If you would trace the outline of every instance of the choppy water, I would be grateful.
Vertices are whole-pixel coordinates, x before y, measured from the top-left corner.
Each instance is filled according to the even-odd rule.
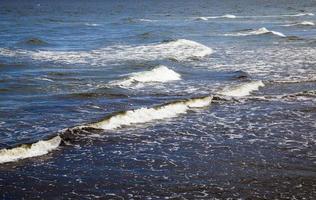
[[[0,149],[0,194],[2,199],[41,198],[52,199],[215,199],[312,199],[316,197],[316,16],[316,5],[314,1],[242,1],[74,1],[60,2],[38,1],[0,1]]]

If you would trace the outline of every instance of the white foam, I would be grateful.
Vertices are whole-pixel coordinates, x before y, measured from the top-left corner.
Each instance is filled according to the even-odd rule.
[[[290,24],[282,25],[284,26],[288,26],[286,27],[293,26],[315,26],[315,23],[310,21],[302,21],[302,22]]]
[[[275,31],[271,31],[264,27],[258,29],[257,30],[251,31],[242,32],[231,34],[224,34],[227,36],[247,36],[256,35],[269,34],[269,33],[274,35],[282,37],[286,37],[283,33]]]
[[[212,49],[197,42],[184,39],[179,39],[174,41],[136,46],[128,45],[115,45],[89,51],[43,51],[45,50],[35,51],[17,50],[13,51],[4,48],[0,48],[0,55],[12,57],[28,57],[35,60],[46,61],[50,61],[69,64],[79,64],[100,65],[104,65],[110,62],[118,63],[123,60],[154,60],[167,59],[171,58],[176,60],[181,61],[193,58],[200,58],[213,53]]]
[[[53,138],[48,140],[42,140],[32,144],[28,145],[24,145],[11,149],[4,149],[0,150],[0,163],[4,163],[16,161],[22,159],[39,156],[44,155],[55,149],[60,145],[61,141],[61,140],[60,136],[57,136]]]
[[[163,83],[172,81],[181,80],[181,75],[168,68],[165,66],[161,65],[149,71],[146,71],[134,73],[130,74],[127,79],[116,81],[111,82],[110,85],[120,86],[127,87],[135,83],[139,83],[158,82]]]
[[[259,88],[264,86],[264,83],[261,81],[254,81],[245,83],[235,86],[227,87],[223,89],[223,90],[219,92],[219,94],[227,96],[236,97],[241,97],[245,96],[250,95],[251,92],[254,91],[258,90]]]
[[[180,114],[186,113],[190,108],[199,108],[207,106],[211,104],[212,98],[211,96],[208,97],[198,98],[169,104],[153,108],[142,108],[134,110],[127,111],[121,114],[115,115],[105,120],[90,125],[90,127],[108,130],[110,130],[134,124],[138,124],[150,122],[157,120],[170,118],[174,118]]]

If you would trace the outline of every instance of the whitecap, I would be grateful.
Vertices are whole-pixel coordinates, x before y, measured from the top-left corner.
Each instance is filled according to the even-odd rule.
[[[149,71],[146,71],[129,74],[127,79],[116,81],[110,82],[110,85],[118,86],[127,87],[135,83],[140,83],[157,82],[161,83],[179,80],[181,80],[181,75],[170,69],[165,66],[161,65]]]
[[[256,35],[271,34],[282,37],[286,37],[287,36],[283,34],[283,33],[275,31],[271,31],[264,27],[260,28],[256,30],[240,32],[231,34],[225,34],[225,36],[247,36]]]
[[[88,26],[97,27],[95,26],[100,26],[100,24],[94,23],[84,23],[84,25]]]
[[[241,84],[234,86],[230,86],[225,88],[221,91],[218,93],[221,95],[235,97],[240,97],[247,96],[251,94],[251,92],[258,90],[259,88],[264,86],[264,83],[261,81],[252,81],[250,82],[249,82]]]
[[[224,14],[226,15],[218,16],[213,16],[205,17],[209,19],[213,19],[224,18],[233,19],[237,18],[237,16],[230,14]]]

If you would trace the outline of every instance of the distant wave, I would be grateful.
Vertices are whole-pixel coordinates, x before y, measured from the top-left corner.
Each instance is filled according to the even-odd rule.
[[[139,19],[139,21],[144,22],[156,22],[158,20],[145,19]]]
[[[298,13],[296,14],[292,14],[268,15],[259,15],[239,16],[228,14],[220,16],[204,16],[194,18],[197,20],[201,20],[206,21],[210,19],[216,19],[225,18],[229,19],[242,18],[269,18],[286,17],[295,17],[310,16],[314,16],[314,14],[312,13]]]
[[[30,45],[37,46],[49,44],[47,42],[41,39],[37,38],[30,38],[28,39],[27,39],[19,43]]]
[[[264,83],[261,81],[253,81],[249,82],[241,84],[234,86],[227,87],[223,89],[223,90],[218,93],[225,96],[237,97],[241,97],[245,96],[250,95],[250,93],[259,89],[259,88],[264,86]]]
[[[218,19],[222,18],[233,19],[237,18],[237,16],[229,14],[225,14],[227,15],[218,16],[214,16],[202,17],[198,17],[194,19],[199,20],[203,20],[205,21],[211,19]]]
[[[84,23],[85,26],[92,26],[93,27],[100,26],[100,24],[94,23]]]
[[[9,149],[4,149],[0,150],[0,163],[3,163],[16,161],[22,159],[44,155],[52,151],[57,148],[60,144],[62,140],[60,136],[56,136],[48,140],[41,140],[35,143],[31,144],[24,144],[15,148]]]
[[[275,31],[271,31],[264,27],[260,28],[256,30],[246,31],[236,33],[226,34],[224,35],[227,36],[249,36],[256,35],[271,34],[281,37],[285,37],[287,36],[283,34],[283,33]]]
[[[290,79],[280,80],[272,80],[269,82],[276,83],[282,83],[286,84],[297,83],[301,83],[316,82],[316,77],[311,77],[301,78],[297,78],[293,77],[295,78],[290,77]]]
[[[287,27],[292,26],[315,26],[315,23],[310,21],[302,21],[302,22],[290,24],[282,25],[283,26],[289,26]]]
[[[283,15],[282,16],[296,17],[305,16],[314,16],[314,14],[312,13],[299,13],[297,14]]]
[[[181,80],[181,75],[168,68],[165,66],[161,65],[149,71],[146,71],[134,73],[130,74],[127,79],[116,81],[111,82],[110,85],[114,85],[118,86],[127,87],[133,84],[138,83],[157,82],[166,82],[178,80]]]
[[[4,48],[0,48],[0,55],[11,57],[24,57],[42,61],[50,61],[71,64],[80,64],[101,65],[110,62],[116,62],[124,60],[149,60],[172,59],[178,61],[182,61],[192,59],[201,58],[212,53],[212,49],[197,42],[184,39],[178,39],[178,40],[137,46],[127,45],[118,45],[110,46],[90,51],[42,51],[12,50]]]

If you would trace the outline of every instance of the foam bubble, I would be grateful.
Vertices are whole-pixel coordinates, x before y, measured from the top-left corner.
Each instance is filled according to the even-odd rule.
[[[236,97],[241,97],[245,96],[250,95],[251,92],[259,89],[259,88],[264,86],[264,83],[261,81],[254,81],[245,83],[235,86],[227,87],[223,89],[223,90],[219,92],[219,94],[227,96]]]
[[[47,140],[42,140],[32,144],[25,145],[25,144],[15,148],[9,149],[4,149],[0,150],[0,163],[4,163],[16,161],[22,159],[39,156],[44,155],[55,149],[59,146],[61,142],[61,138],[60,136],[56,136],[51,139]]]
[[[181,114],[185,113],[191,108],[199,108],[207,106],[211,104],[212,99],[211,95],[207,97],[191,99],[185,101],[181,101],[168,104],[152,108],[143,108],[132,110],[117,114],[99,122],[89,125],[89,126],[94,128],[101,129],[109,130],[119,128],[123,126],[128,126],[128,125],[144,123],[162,119],[173,118]]]
[[[127,87],[135,83],[160,82],[161,83],[172,81],[181,80],[181,75],[168,68],[165,66],[161,65],[149,71],[146,71],[135,73],[130,74],[127,79],[118,81],[114,81],[109,84],[118,86]]]

